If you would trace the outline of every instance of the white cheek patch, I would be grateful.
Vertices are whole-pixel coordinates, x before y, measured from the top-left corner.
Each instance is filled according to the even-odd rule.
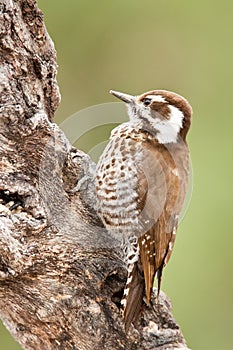
[[[176,107],[172,105],[169,105],[170,111],[170,118],[167,120],[162,120],[164,121],[159,120],[155,120],[155,127],[158,131],[157,137],[159,142],[163,144],[168,143],[172,143],[176,142],[181,128],[182,128],[182,125],[184,117],[183,113]]]
[[[175,126],[177,126],[178,132],[179,132],[182,126],[183,122],[184,116],[182,111],[176,107],[172,105],[169,106],[171,113],[169,121]]]

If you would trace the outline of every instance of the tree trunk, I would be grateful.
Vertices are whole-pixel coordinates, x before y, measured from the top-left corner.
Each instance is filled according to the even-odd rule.
[[[109,349],[171,349],[180,348],[187,349],[185,341],[178,326],[171,314],[171,305],[163,292],[158,303],[153,296],[152,303],[154,307],[144,305],[141,316],[136,327],[132,326],[126,336],[118,307],[119,297],[126,279],[126,272],[117,254],[116,242],[104,228],[94,209],[95,200],[93,180],[93,163],[87,155],[72,147],[62,132],[52,121],[56,109],[60,100],[60,96],[56,78],[57,69],[55,49],[43,23],[43,16],[37,5],[35,0],[0,0],[0,57],[1,61],[0,98],[1,106],[0,180],[0,316],[7,328],[24,349],[48,350],[64,349],[68,350]]]

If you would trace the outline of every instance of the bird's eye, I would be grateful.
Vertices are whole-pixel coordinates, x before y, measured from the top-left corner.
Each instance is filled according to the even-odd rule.
[[[143,105],[145,106],[149,106],[151,102],[151,99],[149,98],[144,98],[142,101]]]

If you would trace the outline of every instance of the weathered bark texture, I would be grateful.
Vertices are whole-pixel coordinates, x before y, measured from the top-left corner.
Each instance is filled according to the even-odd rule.
[[[145,305],[136,330],[133,326],[126,337],[122,320],[117,306],[118,296],[125,283],[126,273],[115,251],[115,242],[104,229],[94,210],[94,195],[92,175],[93,164],[87,155],[72,147],[62,132],[51,120],[60,100],[56,77],[57,70],[55,49],[43,23],[43,16],[37,5],[35,0],[0,0],[0,58],[1,62],[0,77],[1,122],[0,131],[0,316],[7,328],[24,349],[48,350],[64,349],[68,350],[109,349],[164,349],[187,348],[180,330],[172,316],[170,303],[163,293],[158,304],[153,298],[154,309]]]

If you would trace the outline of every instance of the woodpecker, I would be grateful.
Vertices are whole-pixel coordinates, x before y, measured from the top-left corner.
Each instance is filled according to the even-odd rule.
[[[135,323],[141,311],[144,297],[147,303],[150,303],[155,276],[158,281],[158,297],[160,289],[163,269],[168,262],[171,255],[176,235],[178,223],[188,186],[190,167],[189,153],[186,138],[191,123],[192,109],[186,99],[176,93],[164,90],[154,90],[135,96],[111,90],[110,93],[119,99],[125,102],[128,110],[129,121],[120,125],[113,130],[109,142],[99,160],[96,173],[97,211],[108,231],[116,236],[120,243],[120,252],[128,272],[128,276],[121,302],[126,332],[131,324]]]

